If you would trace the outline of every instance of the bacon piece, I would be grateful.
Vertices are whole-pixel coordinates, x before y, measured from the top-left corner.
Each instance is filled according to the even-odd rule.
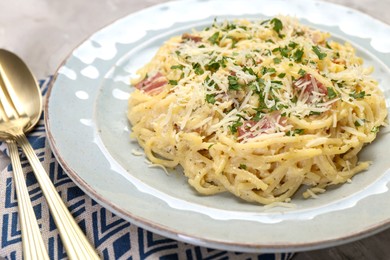
[[[237,128],[238,136],[239,137],[244,136],[244,134],[246,138],[253,138],[257,136],[262,133],[276,132],[277,128],[277,125],[285,126],[287,122],[285,117],[280,117],[280,113],[276,112],[271,114],[266,115],[261,119],[258,121],[251,120],[245,121],[242,125]]]
[[[237,128],[238,135],[239,137],[244,135],[251,130],[251,128],[257,124],[258,122],[251,120],[244,122],[242,125]],[[254,134],[253,133],[248,136],[249,138],[253,138],[254,136]]]
[[[193,35],[186,33],[185,32],[182,36],[182,39],[185,40],[191,40],[195,42],[199,42],[202,41],[202,37]]]
[[[294,84],[295,87],[299,89],[303,89],[304,92],[310,94],[308,95],[312,95],[314,91],[315,92],[316,92],[327,95],[328,91],[327,88],[312,75],[308,73],[302,77],[297,80]]]
[[[246,135],[246,138],[252,138],[257,136],[260,131],[260,133],[264,132],[269,129],[272,128],[273,125],[271,121],[266,118],[268,117],[264,117],[263,119],[258,122],[252,120],[246,121],[240,126],[237,129],[238,135],[239,137],[245,135]],[[250,132],[252,132],[250,134],[246,134]],[[255,127],[255,129],[252,128]]]
[[[163,75],[159,72],[157,72],[154,76],[146,78],[135,85],[135,88],[142,90],[147,93],[152,95],[157,94],[159,94],[162,90],[163,86],[165,86],[168,82],[164,75]]]

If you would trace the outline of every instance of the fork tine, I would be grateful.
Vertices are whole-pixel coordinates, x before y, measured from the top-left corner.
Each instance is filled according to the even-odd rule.
[[[8,117],[9,119],[12,118],[19,118],[22,114],[23,116],[24,112],[22,108],[23,107],[20,103],[13,88],[11,83],[8,78],[1,64],[0,65],[0,85],[1,89],[0,98],[0,102],[2,103],[5,113]]]

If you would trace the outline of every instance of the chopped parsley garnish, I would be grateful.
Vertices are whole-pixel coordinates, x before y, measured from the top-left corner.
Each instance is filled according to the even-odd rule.
[[[323,60],[327,55],[326,53],[322,52],[321,51],[319,47],[317,46],[312,46],[312,48],[313,52],[317,55],[320,60]]]
[[[237,132],[239,127],[243,125],[243,124],[240,120],[239,118],[238,120],[233,123],[233,124],[229,126],[229,128],[232,134],[238,133]]]
[[[209,104],[214,104],[216,102],[215,95],[213,94],[206,94],[206,102],[211,103]]]
[[[310,111],[309,115],[320,115],[321,113],[322,112],[314,111]]]
[[[279,58],[274,58],[273,60],[275,64],[277,64],[281,63],[281,59]]]
[[[229,89],[232,90],[239,90],[240,88],[240,86],[238,82],[238,77],[236,76],[229,75],[228,77],[229,85]]]
[[[287,46],[282,47],[278,47],[272,50],[273,53],[279,52],[282,57],[288,58],[297,62],[301,62],[304,54],[303,48],[296,48],[299,46],[298,44],[294,42],[289,42],[291,43]],[[276,63],[274,58],[274,61],[277,65],[277,61]]]
[[[293,53],[292,58],[293,60],[297,62],[301,62],[302,60],[302,56],[303,58],[304,53],[303,49],[295,49],[297,50]]]
[[[184,67],[185,66],[178,64],[180,65],[175,65],[171,66],[171,69],[178,69],[182,70]]]
[[[303,77],[304,76],[306,75],[306,71],[301,68],[300,68],[298,72],[299,75]]]
[[[209,41],[213,44],[218,44],[219,42],[219,31],[215,32],[209,39],[208,37],[208,41]]]
[[[215,72],[218,70],[219,70],[220,66],[221,66],[220,63],[216,62],[212,62],[214,63],[210,63],[206,65],[205,64],[205,69],[214,73]]]
[[[248,67],[243,67],[243,71],[251,75],[256,76],[256,73],[254,72],[252,68]]]
[[[237,168],[245,170],[247,169],[247,166],[244,164],[239,164],[241,165]]]
[[[296,104],[298,100],[298,96],[293,96],[293,98],[291,100],[292,103]]]
[[[290,42],[288,46],[292,48],[293,49],[295,49],[298,45],[298,44],[294,42]]]
[[[271,74],[276,73],[276,69],[271,67],[272,68],[262,67],[261,70],[261,74],[265,75],[265,74],[269,73]]]
[[[379,131],[379,126],[374,126],[371,130],[372,133],[378,133]]]
[[[349,96],[355,99],[364,99],[364,97],[369,95],[370,94],[366,94],[365,91],[360,91],[362,92],[353,92],[349,94]]]
[[[363,121],[361,120],[356,120],[354,123],[355,126],[358,127],[362,126],[363,125]]]
[[[271,83],[281,85],[283,84],[282,81],[276,80],[271,80]]]
[[[194,65],[193,63],[193,67],[195,74],[200,75],[201,75],[205,72],[204,71],[199,63],[195,63]]]
[[[169,84],[173,86],[177,85],[178,83],[178,81],[176,80],[169,80]]]
[[[337,98],[337,94],[333,88],[329,87],[327,87],[328,94],[328,98],[331,99],[335,98],[336,96]]]
[[[304,133],[304,129],[293,129],[295,130],[291,130],[286,133],[287,136],[292,136],[299,135]]]
[[[282,38],[285,36],[281,34],[281,30],[283,29],[283,25],[282,21],[277,18],[273,18],[270,22],[272,25],[273,23],[273,30],[277,33],[280,38]]]
[[[210,78],[208,75],[205,80],[205,84],[210,87],[218,88],[218,86],[215,82],[214,80],[210,80]]]

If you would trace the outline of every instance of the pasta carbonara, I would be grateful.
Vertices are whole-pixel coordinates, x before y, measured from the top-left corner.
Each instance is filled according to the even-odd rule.
[[[132,134],[143,148],[148,159],[154,164],[169,168],[181,165],[190,185],[202,194],[209,195],[227,191],[247,201],[268,204],[276,202],[289,202],[293,194],[302,186],[308,187],[303,197],[312,197],[325,191],[326,187],[347,182],[353,176],[369,167],[369,162],[360,162],[357,155],[363,147],[374,140],[380,127],[386,123],[387,111],[384,96],[371,74],[373,69],[364,67],[362,59],[356,56],[354,48],[348,43],[343,44],[330,40],[330,35],[303,25],[295,18],[279,16],[267,20],[257,21],[242,20],[217,22],[202,30],[197,30],[175,37],[165,42],[153,59],[138,71],[139,77],[131,82],[137,89],[130,95],[128,117],[132,125]]]

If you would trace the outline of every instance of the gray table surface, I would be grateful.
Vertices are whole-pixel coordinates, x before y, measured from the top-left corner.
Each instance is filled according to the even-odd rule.
[[[61,63],[73,49],[91,34],[113,21],[128,14],[152,5],[168,1],[166,0],[102,0],[94,1],[72,0],[63,1],[49,0],[1,0],[0,5],[0,48],[5,48],[16,53],[26,61],[37,78],[43,78],[54,73]],[[390,259],[390,229],[375,235],[355,242],[332,248],[299,253],[293,258],[297,260],[324,259]],[[390,25],[390,0],[328,0],[327,1],[347,6],[368,14]],[[8,163],[8,158],[0,154],[0,169]]]

